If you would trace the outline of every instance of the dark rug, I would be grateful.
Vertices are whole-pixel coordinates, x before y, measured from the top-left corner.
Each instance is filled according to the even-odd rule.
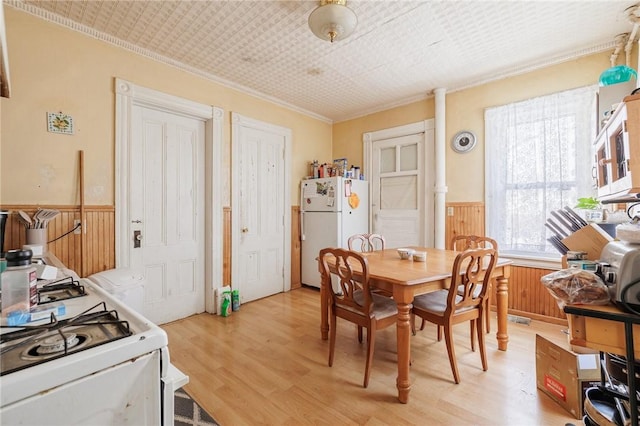
[[[175,392],[174,401],[174,426],[220,426],[217,422],[201,407],[182,389],[180,389]]]

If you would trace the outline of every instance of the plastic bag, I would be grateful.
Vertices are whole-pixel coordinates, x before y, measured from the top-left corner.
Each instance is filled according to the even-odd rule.
[[[616,226],[616,238],[622,241],[625,241],[634,244],[640,243],[640,223],[634,220],[635,221],[628,223],[622,223]]]
[[[546,275],[541,278],[541,282],[556,300],[560,308],[563,309],[565,305],[576,304],[583,304],[604,305],[609,303],[610,297],[606,286],[600,277],[591,272],[575,268],[570,268],[557,271]]]

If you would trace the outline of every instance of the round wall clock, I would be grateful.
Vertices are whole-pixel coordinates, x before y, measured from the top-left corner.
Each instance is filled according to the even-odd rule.
[[[468,131],[461,131],[456,134],[452,140],[452,147],[456,152],[463,153],[469,152],[476,144],[476,136],[472,132]]]

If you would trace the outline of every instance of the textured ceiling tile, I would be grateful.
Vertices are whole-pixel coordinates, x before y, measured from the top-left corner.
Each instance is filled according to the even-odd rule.
[[[170,59],[186,67],[265,95],[333,120],[340,120],[424,95],[439,87],[455,90],[500,76],[587,53],[612,45],[615,35],[632,30],[624,15],[627,2],[602,0],[592,1],[514,1],[496,0],[388,1],[349,0],[348,5],[358,15],[358,25],[352,37],[332,44],[318,39],[308,29],[307,17],[319,4],[315,1],[233,1],[223,0],[201,1],[78,1],[5,0],[5,4],[37,13],[40,9],[86,26],[135,48]]]

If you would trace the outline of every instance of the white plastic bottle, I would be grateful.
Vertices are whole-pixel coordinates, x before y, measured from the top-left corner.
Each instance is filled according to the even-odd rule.
[[[17,311],[28,312],[32,306],[37,305],[37,279],[36,268],[31,264],[32,250],[10,250],[5,253],[5,258],[7,265],[1,276],[1,288],[2,292],[1,307],[1,314],[3,318],[6,318],[10,312]]]

